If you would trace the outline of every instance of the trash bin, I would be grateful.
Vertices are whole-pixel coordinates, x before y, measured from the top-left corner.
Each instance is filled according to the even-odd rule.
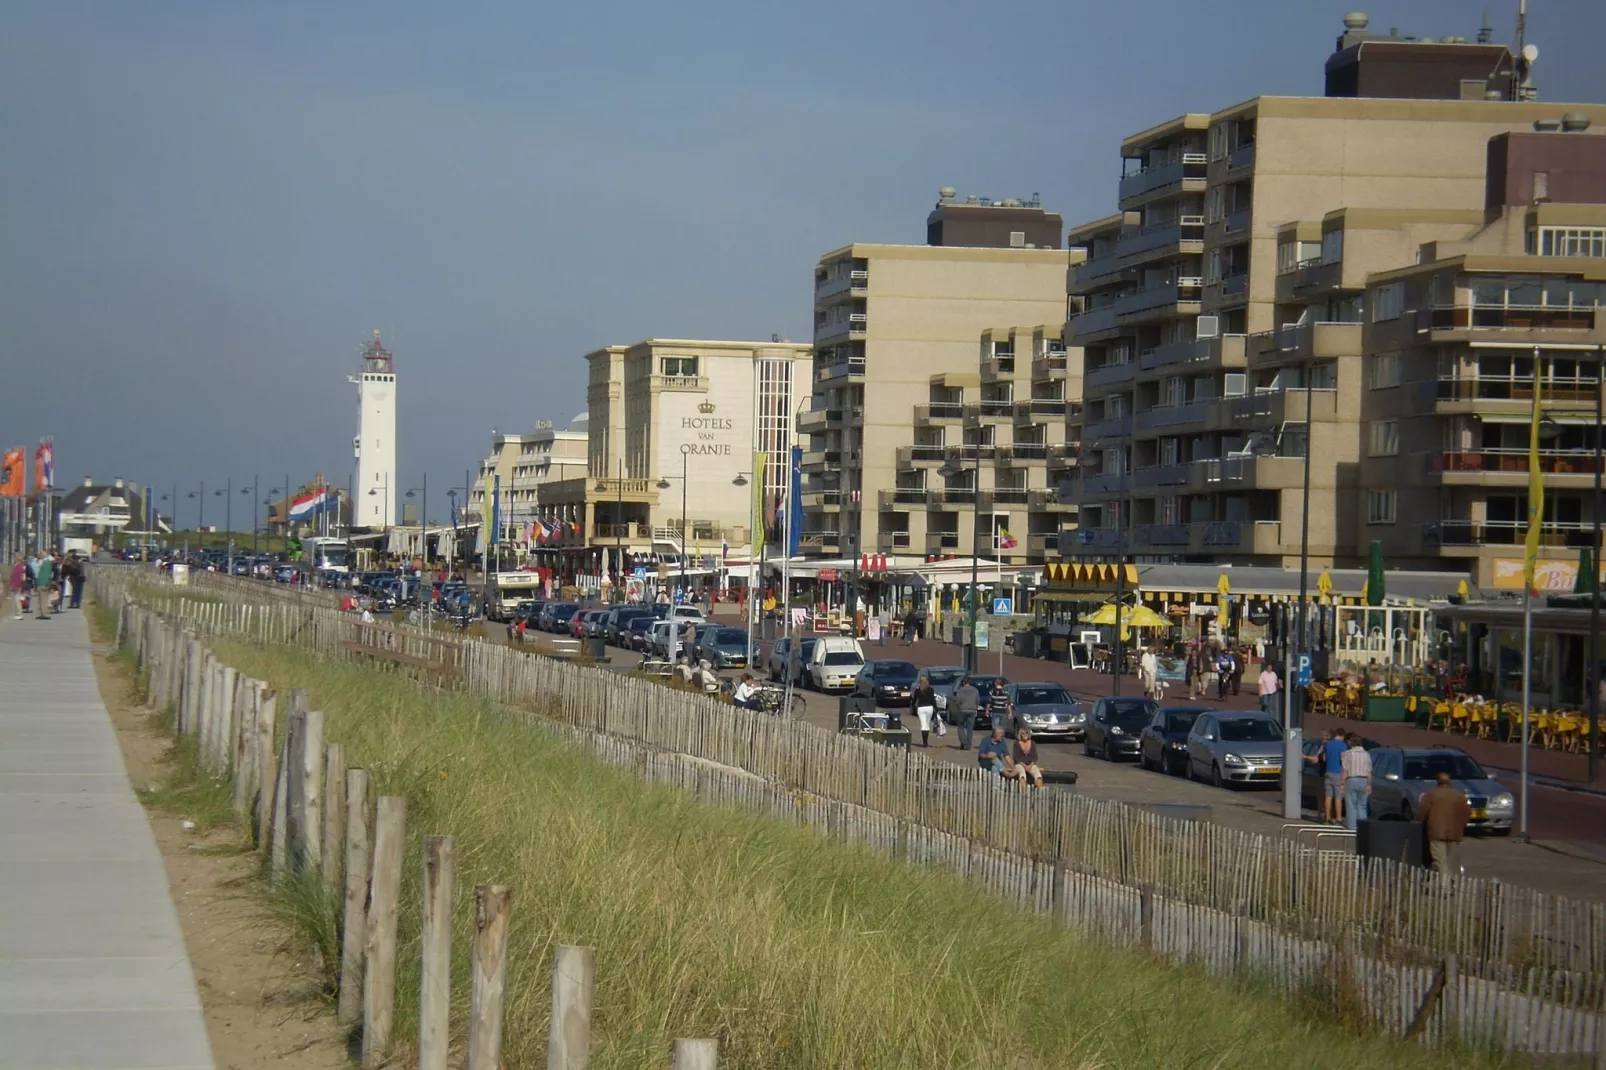
[[[600,661],[608,661],[607,646],[605,637],[599,635],[595,636],[588,636],[586,640],[586,655],[593,660]]]
[[[776,625],[776,620],[773,616],[767,615],[761,620],[761,637],[763,641],[770,642],[775,639]]]
[[[1038,649],[1038,636],[1036,632],[1030,631],[1022,631],[1014,634],[1013,641],[1013,651],[1016,656],[1028,658],[1035,658],[1039,656]]]

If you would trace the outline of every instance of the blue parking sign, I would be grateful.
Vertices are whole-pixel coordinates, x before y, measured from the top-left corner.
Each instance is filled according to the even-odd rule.
[[[1297,656],[1296,665],[1296,686],[1307,687],[1311,684],[1311,660],[1310,655],[1301,653]]]

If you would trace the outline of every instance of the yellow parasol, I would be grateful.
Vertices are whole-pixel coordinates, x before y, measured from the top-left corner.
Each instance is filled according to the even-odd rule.
[[[1122,627],[1151,628],[1170,627],[1172,622],[1145,606],[1139,605],[1123,610],[1120,615]],[[1116,607],[1114,603],[1106,603],[1096,611],[1082,618],[1082,622],[1097,626],[1113,626],[1116,622]]]
[[[1218,614],[1217,618],[1219,626],[1225,629],[1228,620],[1231,589],[1228,576],[1224,573],[1219,576],[1217,588],[1218,594],[1217,604]]]
[[[1318,578],[1316,586],[1318,594],[1321,598],[1329,598],[1332,592],[1333,584],[1328,570],[1324,568]]]
[[[1457,591],[1457,595],[1463,602],[1468,600],[1470,594],[1469,587],[1466,580],[1463,579],[1458,582]]]

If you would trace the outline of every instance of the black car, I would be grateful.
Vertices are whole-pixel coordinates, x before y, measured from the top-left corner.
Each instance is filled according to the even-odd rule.
[[[1187,774],[1187,739],[1197,717],[1207,710],[1199,707],[1163,707],[1155,711],[1139,738],[1138,762],[1141,768],[1162,771],[1178,777]]]
[[[624,631],[620,644],[632,650],[645,652],[647,648],[647,633],[658,618],[651,614],[641,614],[630,618],[625,624]]]
[[[540,628],[544,631],[556,633],[567,633],[570,620],[581,608],[577,603],[563,602],[550,602],[544,606],[538,621]]]
[[[1088,721],[1083,743],[1085,755],[1102,757],[1110,762],[1123,757],[1137,757],[1139,753],[1139,737],[1154,715],[1157,705],[1153,700],[1146,697],[1107,697],[1098,700]]]
[[[920,674],[910,662],[898,660],[874,660],[866,663],[860,672],[859,679],[868,683],[871,694],[877,706],[885,708],[910,706],[912,691]],[[856,693],[861,693],[862,688],[856,687]]]
[[[651,610],[630,606],[612,609],[605,621],[604,629],[608,640],[611,644],[623,646],[627,645],[630,621],[639,617],[652,618]]]

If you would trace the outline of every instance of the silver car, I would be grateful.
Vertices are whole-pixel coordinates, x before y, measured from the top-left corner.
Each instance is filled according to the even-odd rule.
[[[1373,789],[1368,805],[1370,817],[1387,819],[1395,816],[1410,821],[1419,807],[1422,795],[1436,787],[1440,771],[1450,773],[1452,786],[1465,794],[1471,808],[1468,831],[1488,831],[1503,835],[1510,833],[1516,808],[1513,794],[1484,770],[1475,760],[1462,751],[1450,747],[1406,748],[1383,746],[1370,750],[1373,766]]]
[[[1247,711],[1211,711],[1198,717],[1187,739],[1188,772],[1192,779],[1207,779],[1218,787],[1224,787],[1231,783],[1278,783],[1281,776],[1284,752],[1283,732],[1278,720],[1263,713]]]
[[[1014,723],[1006,727],[1006,734],[1014,738],[1022,727],[1030,729],[1034,737],[1041,739],[1081,739],[1085,733],[1087,721],[1087,709],[1069,694],[1061,684],[1050,682],[1014,683],[1008,685],[1011,704],[1015,711]]]

